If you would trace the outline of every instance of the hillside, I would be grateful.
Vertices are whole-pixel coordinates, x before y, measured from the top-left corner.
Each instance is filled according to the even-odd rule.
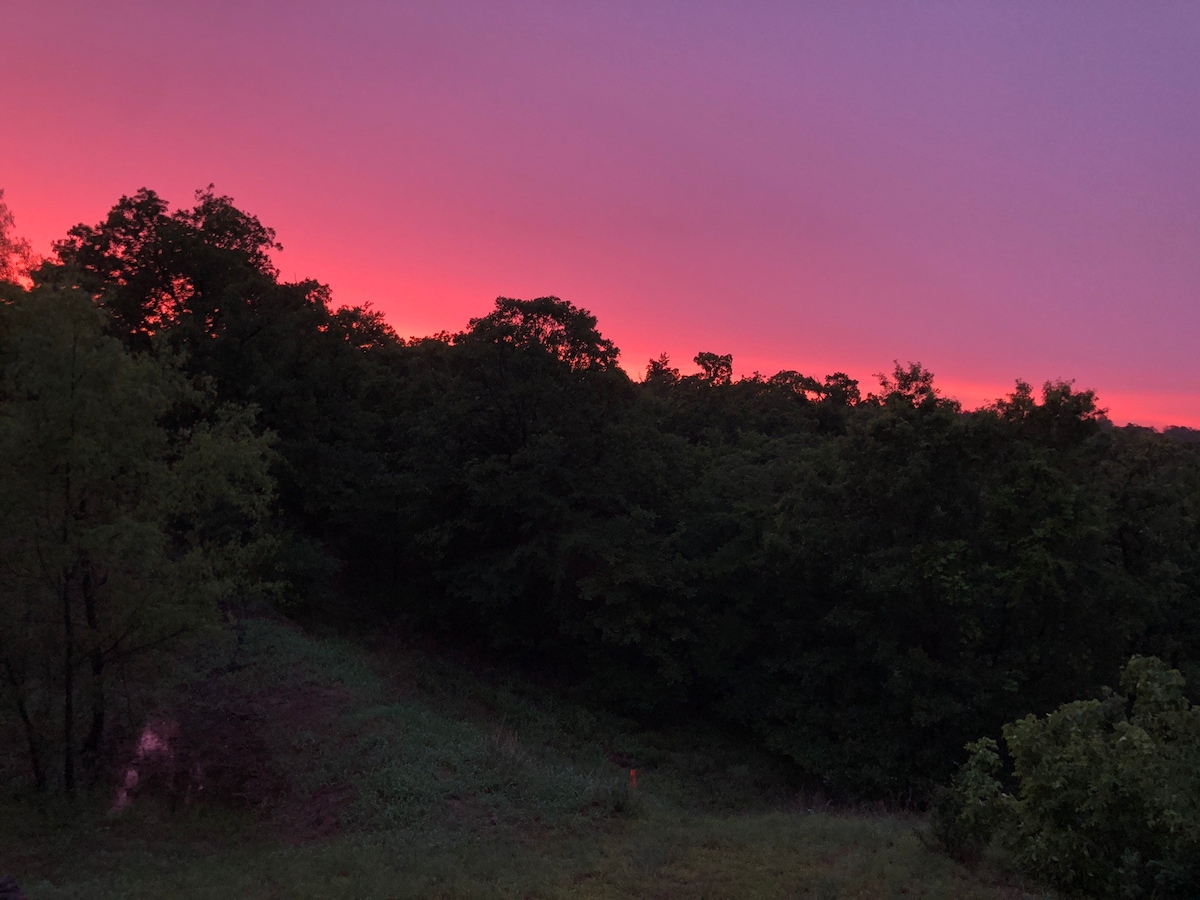
[[[510,675],[446,660],[398,635],[359,642],[311,634],[282,619],[249,618],[192,642],[182,654],[174,683],[126,708],[130,719],[153,720],[169,738],[180,774],[145,769],[125,811],[105,812],[113,798],[94,794],[88,816],[6,800],[0,824],[0,875],[13,874],[32,900],[133,897],[223,898],[561,897],[847,897],[1012,898],[1033,896],[984,866],[974,874],[926,848],[918,817],[861,809],[845,810],[797,792],[777,763],[715,733],[650,731],[572,703]],[[637,767],[637,790],[629,790],[629,767]]]

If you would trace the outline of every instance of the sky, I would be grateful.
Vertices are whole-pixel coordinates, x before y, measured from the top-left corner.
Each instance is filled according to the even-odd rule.
[[[179,206],[210,182],[279,233],[281,274],[327,282],[339,303],[372,303],[403,336],[461,329],[498,297],[558,296],[593,312],[632,375],[664,351],[686,373],[697,351],[733,353],[736,372],[846,372],[869,385],[896,360],[922,362],[944,392],[972,407],[1008,393],[1017,378],[1036,384],[1062,378],[1094,391],[1117,423],[1200,424],[1200,3],[1073,2],[621,2],[254,2],[0,0],[0,182],[18,228],[43,253],[76,222],[97,223],[120,196],[148,186]]]

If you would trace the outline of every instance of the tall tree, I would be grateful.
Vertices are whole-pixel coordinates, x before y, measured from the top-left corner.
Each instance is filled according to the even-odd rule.
[[[245,409],[217,407],[166,362],[147,355],[134,357],[104,331],[103,317],[87,296],[72,290],[43,287],[0,308],[0,552],[0,681],[7,706],[21,723],[34,782],[43,789],[52,782],[51,761],[58,760],[64,791],[75,794],[83,764],[94,758],[105,736],[107,700],[114,670],[140,655],[159,647],[215,610],[215,604],[260,589],[253,572],[263,549],[259,528],[271,505],[267,440],[254,434],[253,418]]]
[[[197,192],[193,207],[171,211],[165,200],[147,188],[120,199],[100,223],[78,225],[56,246],[61,266],[39,269],[38,278],[58,278],[69,271],[109,314],[109,327],[132,351],[176,353],[189,375],[211,379],[220,400],[257,407],[261,423],[275,432],[277,454],[273,467],[283,515],[278,525],[288,550],[281,556],[297,602],[312,597],[342,563],[358,574],[375,570],[394,544],[394,504],[390,500],[385,462],[400,418],[383,419],[394,410],[396,353],[402,344],[378,314],[364,308],[334,309],[329,288],[314,281],[281,282],[270,256],[280,248],[273,231],[210,186]]]

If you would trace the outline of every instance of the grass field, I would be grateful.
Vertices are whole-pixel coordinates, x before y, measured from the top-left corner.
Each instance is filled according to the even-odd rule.
[[[986,868],[971,872],[927,848],[919,817],[834,809],[799,798],[778,765],[715,733],[652,731],[586,709],[515,679],[470,671],[397,639],[358,643],[311,635],[282,620],[249,619],[190,648],[182,674],[159,699],[159,714],[179,718],[183,742],[194,734],[206,775],[185,795],[140,795],[119,815],[106,811],[111,796],[99,794],[72,811],[13,799],[0,806],[0,875],[13,874],[32,900],[119,898],[373,898],[425,897],[732,898],[1007,898],[1048,896]],[[637,790],[629,789],[630,766],[638,768]]]

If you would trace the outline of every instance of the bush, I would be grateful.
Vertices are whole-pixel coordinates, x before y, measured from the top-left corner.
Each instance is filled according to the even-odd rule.
[[[996,740],[984,738],[965,747],[971,755],[955,776],[951,787],[943,787],[935,793],[933,801],[933,836],[949,855],[959,861],[975,865],[992,839],[997,821],[1004,812],[1004,794],[1000,783],[996,778],[1002,767]]]
[[[998,837],[1016,867],[1061,889],[1090,896],[1178,898],[1195,897],[1200,890],[1200,707],[1192,708],[1184,694],[1184,677],[1154,657],[1133,657],[1122,674],[1122,695],[1106,690],[1104,698],[1069,703],[1043,718],[1028,716],[1003,728],[1017,794],[1007,793],[996,776],[1001,770],[997,744],[987,739],[968,746],[971,755],[935,812],[935,832],[949,852],[962,856]]]

